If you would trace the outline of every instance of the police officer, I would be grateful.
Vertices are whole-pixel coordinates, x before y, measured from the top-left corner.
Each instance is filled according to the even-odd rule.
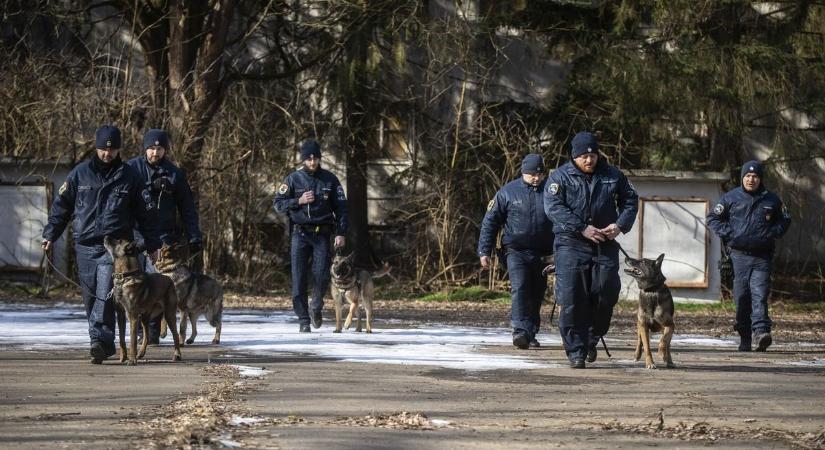
[[[140,193],[142,185],[136,172],[121,161],[119,150],[121,146],[121,135],[119,129],[113,126],[103,126],[97,130],[95,141],[96,151],[90,160],[78,164],[67,176],[52,204],[47,224],[43,232],[42,248],[47,251],[62,234],[69,222],[73,219],[73,236],[83,300],[89,325],[91,363],[98,364],[116,353],[114,341],[115,319],[113,299],[108,295],[112,288],[113,261],[103,245],[104,236],[132,240],[134,226],[141,204]]]
[[[513,345],[521,349],[540,346],[536,336],[540,326],[540,309],[547,285],[546,278],[542,273],[544,266],[543,257],[552,254],[554,237],[552,224],[544,213],[542,196],[546,180],[545,169],[542,157],[537,154],[529,154],[524,157],[521,167],[521,176],[502,187],[490,202],[482,222],[477,252],[483,269],[489,269],[491,255],[499,230],[503,227],[502,245],[505,252],[511,287],[511,320]]]
[[[638,208],[638,197],[632,185],[620,170],[606,163],[599,153],[596,136],[587,132],[579,132],[572,140],[572,160],[564,164],[552,173],[545,188],[544,203],[545,212],[554,224],[555,242],[556,284],[555,288],[556,302],[560,307],[559,322],[560,334],[572,368],[585,368],[585,360],[592,362],[597,358],[596,347],[599,339],[607,333],[621,286],[619,275],[619,245],[614,240],[621,233],[628,233],[634,224]]]
[[[763,182],[763,165],[757,161],[749,161],[742,166],[740,174],[741,186],[724,194],[711,213],[707,214],[707,224],[722,240],[724,245],[729,247],[734,273],[733,278],[736,318],[735,329],[740,335],[739,351],[751,351],[753,338],[757,344],[756,351],[765,351],[772,343],[771,329],[772,322],[768,314],[768,299],[775,240],[786,234],[791,222],[790,216],[779,197],[766,189]]]
[[[148,258],[144,255],[144,268],[149,273],[157,272],[153,264],[157,256],[157,251],[162,245],[177,243],[185,236],[189,246],[190,255],[201,251],[202,235],[199,225],[198,214],[190,187],[184,173],[166,157],[170,149],[170,138],[166,131],[159,129],[150,129],[144,134],[143,145],[144,154],[126,162],[139,173],[143,183],[141,194],[145,219],[137,229],[136,238],[144,244]],[[150,322],[149,333],[149,344],[158,344],[161,318],[157,317]],[[182,225],[178,226],[178,216]]]
[[[334,243],[336,248],[344,246],[348,225],[345,193],[337,177],[321,167],[321,149],[317,141],[309,140],[302,143],[301,148],[302,167],[287,176],[283,183],[279,185],[273,206],[277,212],[287,214],[290,222],[291,238],[292,291],[293,309],[299,320],[299,332],[310,332],[310,320],[314,328],[321,327],[322,320],[323,298],[330,280],[331,251],[329,247],[331,235],[335,234]],[[312,273],[315,280],[310,314],[307,298],[307,282],[310,258],[312,259]]]

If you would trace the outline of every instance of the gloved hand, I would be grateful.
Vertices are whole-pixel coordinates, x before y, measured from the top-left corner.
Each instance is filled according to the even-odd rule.
[[[201,242],[193,242],[189,244],[189,251],[190,255],[194,255],[202,251],[203,247]]]
[[[172,184],[168,178],[164,176],[155,179],[152,183],[152,187],[155,192],[165,192],[167,193],[171,191]]]

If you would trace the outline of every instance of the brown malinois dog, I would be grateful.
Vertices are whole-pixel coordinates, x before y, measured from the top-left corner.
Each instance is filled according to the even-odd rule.
[[[222,321],[223,295],[222,285],[214,279],[204,274],[192,272],[189,268],[190,252],[187,244],[176,243],[171,245],[164,244],[161,248],[159,259],[154,263],[158,271],[173,281],[178,298],[178,308],[181,312],[180,327],[180,337],[187,344],[192,344],[197,336],[197,320],[200,315],[204,315],[211,326],[215,327],[215,333],[211,344],[220,344]],[[192,335],[186,339],[187,319],[192,324]],[[166,322],[161,324],[161,336],[166,337]]]
[[[662,332],[662,336],[659,342],[658,352],[668,368],[675,367],[672,360],[670,346],[675,327],[674,322],[674,303],[670,289],[665,284],[666,278],[660,269],[665,255],[661,254],[656,260],[646,259],[634,259],[626,256],[625,263],[628,267],[624,272],[636,279],[640,292],[639,304],[637,318],[637,343],[635,353],[635,361],[639,360],[644,349],[646,369],[656,369],[650,349],[649,338],[650,332]]]
[[[130,323],[130,343],[127,365],[135,365],[138,358],[143,358],[147,349],[148,339],[143,338],[140,351],[136,353],[137,341],[137,327],[139,320],[142,327],[144,337],[148,335],[147,331],[149,320],[160,315],[172,325],[174,342],[173,361],[181,361],[180,341],[177,333],[174,329],[176,309],[178,301],[172,280],[160,274],[145,274],[137,256],[144,250],[131,241],[115,239],[108,236],[104,238],[104,245],[113,258],[114,296],[117,314],[121,354],[120,361],[127,361],[127,353],[125,343],[125,321],[127,315]]]
[[[357,312],[357,321],[356,332],[362,332],[360,305],[364,308],[366,315],[366,333],[372,333],[372,326],[374,291],[374,278],[378,278],[389,273],[390,267],[388,263],[384,263],[381,269],[375,272],[355,267],[352,262],[354,252],[345,257],[337,250],[331,266],[331,292],[334,302],[336,321],[335,333],[340,333],[342,329],[341,321],[343,304],[345,300],[349,303],[349,311],[344,326],[348,330],[352,322],[353,314]]]

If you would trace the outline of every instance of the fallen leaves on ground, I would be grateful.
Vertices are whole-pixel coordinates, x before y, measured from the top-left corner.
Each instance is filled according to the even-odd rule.
[[[146,447],[157,449],[175,448],[184,449],[224,448],[226,443],[232,439],[232,435],[227,431],[235,428],[230,423],[233,418],[245,415],[234,401],[237,395],[248,391],[248,385],[241,380],[238,369],[229,365],[210,365],[202,369],[205,375],[218,378],[206,382],[198,395],[177,399],[169,404],[156,407],[156,411],[143,412],[125,420],[132,423],[139,417],[154,417],[138,423],[148,431]]]
[[[412,413],[404,411],[398,413],[383,415],[377,415],[373,413],[365,416],[355,417],[342,417],[333,421],[334,424],[364,427],[373,427],[399,429],[431,430],[438,428],[443,428],[446,424],[442,424],[441,421],[434,423],[425,415],[420,413]]]
[[[811,433],[766,429],[739,429],[722,426],[716,426],[706,422],[679,422],[675,425],[669,426],[658,420],[645,423],[635,424],[624,423],[615,420],[610,422],[597,425],[600,430],[609,431],[655,435],[665,438],[687,441],[707,441],[714,442],[724,440],[741,440],[772,441],[781,442],[793,448],[810,449],[825,449],[825,431],[817,434]]]

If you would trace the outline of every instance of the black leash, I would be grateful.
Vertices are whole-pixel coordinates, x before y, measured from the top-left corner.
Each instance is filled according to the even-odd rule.
[[[629,255],[622,247],[619,243],[618,241],[614,240],[613,241],[621,252],[626,258],[630,258],[632,259]]]
[[[610,353],[603,337],[603,336],[599,338],[601,341],[606,354],[609,358],[612,357],[611,353]]]
[[[81,294],[83,291],[83,286],[75,282],[63,273],[53,264],[49,257],[45,258],[52,270],[58,274],[67,281],[81,290]],[[107,301],[105,298],[101,298],[96,296],[96,290],[93,290],[86,285],[81,278],[79,282],[83,283],[87,291],[96,299],[104,302]],[[114,290],[114,286],[110,293]]]

